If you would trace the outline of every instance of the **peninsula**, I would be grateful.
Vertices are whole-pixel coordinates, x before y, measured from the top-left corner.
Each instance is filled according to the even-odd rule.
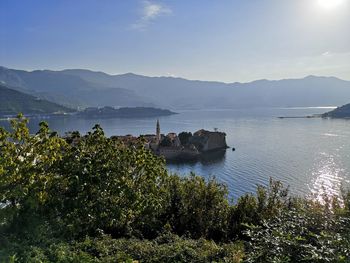
[[[321,114],[317,114],[306,116],[285,116],[277,117],[281,119],[290,118],[333,118],[346,119],[350,119],[350,103],[336,108],[328,112]]]
[[[177,135],[176,133],[169,133],[166,135],[161,133],[159,120],[157,120],[156,129],[156,134],[148,134],[135,137],[131,135],[121,136],[113,136],[127,144],[132,144],[142,139],[145,143],[145,147],[151,150],[155,154],[163,157],[168,161],[181,160],[179,161],[195,160],[205,153],[224,149],[228,148],[226,141],[226,135],[224,132],[214,131],[209,131],[202,129],[197,131],[192,134],[191,132],[182,132]]]
[[[333,110],[329,112],[324,113],[322,116],[322,117],[327,118],[341,118],[350,119],[350,103],[345,105],[344,105]]]
[[[107,106],[102,108],[92,107],[86,108],[86,109],[77,113],[78,117],[91,118],[143,118],[152,117],[167,116],[171,115],[178,114],[169,110],[149,107],[128,107],[116,108]]]

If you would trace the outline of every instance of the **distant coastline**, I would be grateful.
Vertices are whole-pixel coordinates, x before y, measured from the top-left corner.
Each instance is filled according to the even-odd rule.
[[[173,115],[178,113],[165,109],[156,108],[150,107],[124,107],[120,108],[106,107],[99,108],[95,107],[91,107],[76,113],[77,116],[85,118],[144,118],[153,117],[168,116]]]
[[[350,103],[339,107],[327,107],[331,109],[333,109],[332,110],[322,114],[318,114],[303,116],[280,116],[276,118],[282,119],[286,119],[303,118],[323,118],[342,119],[350,119]]]
[[[283,119],[296,119],[311,118],[320,118],[323,116],[320,114],[316,114],[314,115],[298,116],[280,116],[276,118]]]
[[[97,108],[93,108],[87,108],[82,111],[68,112],[41,113],[23,113],[24,116],[30,118],[40,118],[63,117],[76,117],[89,118],[93,119],[98,118],[102,119],[107,118],[145,118],[167,116],[178,114],[166,109],[162,109],[150,107],[125,107],[119,108],[107,107]],[[16,118],[17,114],[0,114],[0,119],[4,119],[3,120]]]

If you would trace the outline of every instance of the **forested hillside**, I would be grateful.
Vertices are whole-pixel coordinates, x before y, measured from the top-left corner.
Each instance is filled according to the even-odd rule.
[[[346,104],[346,105],[341,106],[333,110],[322,115],[323,117],[338,118],[350,118],[350,104]]]
[[[59,112],[70,112],[74,110],[36,97],[14,90],[9,88],[3,85],[0,85],[0,116],[9,115],[15,115],[21,112],[25,114],[45,114]]]

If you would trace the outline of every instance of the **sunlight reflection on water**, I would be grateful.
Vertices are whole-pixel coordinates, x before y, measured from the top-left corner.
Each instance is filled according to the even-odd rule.
[[[313,198],[321,203],[324,203],[325,197],[329,198],[338,197],[341,201],[341,190],[344,182],[349,183],[349,180],[346,180],[345,175],[344,177],[345,171],[344,166],[337,156],[323,152],[320,152],[316,159],[312,173],[312,184],[310,188],[312,198]]]

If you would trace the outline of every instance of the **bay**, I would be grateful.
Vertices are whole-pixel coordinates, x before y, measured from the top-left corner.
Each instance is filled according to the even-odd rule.
[[[267,185],[270,177],[282,181],[285,185],[289,185],[292,193],[296,195],[307,195],[320,200],[323,194],[339,196],[341,189],[350,186],[350,120],[311,118],[279,119],[278,116],[302,116],[322,113],[331,110],[326,107],[311,107],[309,108],[291,108],[231,109],[177,111],[179,114],[159,118],[162,133],[189,131],[194,132],[200,129],[214,130],[215,128],[226,133],[228,146],[236,148],[235,152],[230,148],[223,152],[210,155],[200,162],[188,163],[171,163],[166,165],[170,172],[186,175],[193,172],[206,178],[214,177],[219,181],[227,185],[230,196],[235,199],[247,192],[254,192],[257,184]],[[31,132],[35,133],[41,120],[47,121],[51,129],[57,131],[62,135],[66,132],[77,130],[83,133],[89,132],[96,123],[100,124],[108,136],[117,135],[155,133],[156,118],[138,119],[84,119],[68,117],[52,117],[47,119],[31,118],[29,125]],[[8,121],[2,119],[0,126],[9,127]]]

